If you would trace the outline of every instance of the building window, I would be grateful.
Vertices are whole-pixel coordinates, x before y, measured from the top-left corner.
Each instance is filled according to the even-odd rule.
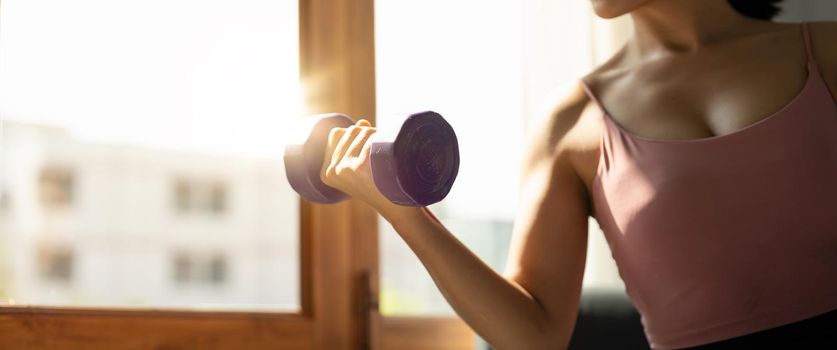
[[[45,209],[61,209],[69,207],[72,203],[73,199],[73,193],[74,181],[72,171],[65,168],[43,168],[40,174],[39,181],[39,191],[41,203]]]
[[[223,213],[225,209],[226,203],[226,189],[224,185],[219,183],[214,183],[216,184],[212,184],[209,195],[209,205],[212,212],[219,213]]]
[[[191,187],[187,181],[181,180],[177,180],[175,186],[175,205],[178,211],[183,212],[190,210],[191,206]]]
[[[11,206],[11,200],[9,192],[6,190],[0,190],[0,211],[7,211]]]
[[[174,181],[174,206],[178,213],[206,213],[219,215],[226,211],[228,198],[226,185],[218,181],[205,181],[181,178]]]
[[[172,259],[173,279],[176,285],[183,287],[188,286],[210,286],[215,287],[222,286],[226,283],[228,278],[227,269],[228,269],[226,256],[219,254],[211,254],[191,252],[178,252],[174,254]]]
[[[61,283],[71,283],[73,276],[73,261],[74,263],[73,251],[69,247],[53,246],[43,246],[39,249],[37,258],[40,277],[45,281]]]
[[[191,261],[187,255],[181,254],[177,254],[174,259],[173,266],[174,264],[174,279],[176,283],[180,284],[184,284],[188,283],[191,279]]]
[[[226,279],[227,270],[227,266],[225,257],[221,255],[216,255],[211,258],[209,269],[209,280],[213,284],[217,284],[219,285],[224,283]]]

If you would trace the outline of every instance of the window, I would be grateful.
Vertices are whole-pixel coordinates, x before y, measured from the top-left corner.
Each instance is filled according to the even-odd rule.
[[[0,271],[0,289],[18,304],[99,307],[189,308],[211,303],[214,308],[226,310],[293,311],[300,310],[300,199],[287,184],[281,159],[276,156],[285,143],[284,125],[301,114],[302,100],[299,59],[299,14],[297,1],[226,0],[209,2],[196,0],[101,1],[3,0],[0,24],[0,116],[2,123],[0,158],[0,188],[9,190],[21,206],[0,216]],[[197,296],[175,298],[169,284],[174,273],[190,285],[225,286],[210,301]],[[71,280],[65,293],[41,293],[32,281],[40,276],[52,281]],[[75,250],[40,254],[29,242],[34,240],[55,243],[71,241]],[[172,262],[167,252],[184,247],[213,252],[218,257],[187,255],[185,262]],[[248,274],[234,274],[231,263],[247,266]]]
[[[221,287],[225,285],[227,281],[227,258],[222,254],[208,254],[179,252],[175,254],[172,262],[174,282],[179,286],[204,286]]]
[[[222,284],[227,278],[227,261],[224,256],[220,255],[214,255],[210,261],[210,267],[209,280],[214,284]]]
[[[377,64],[379,124],[396,123],[410,111],[435,110],[449,121],[457,133],[462,161],[457,179],[449,195],[431,209],[459,239],[495,269],[501,269],[506,257],[516,203],[517,175],[523,132],[523,77],[521,69],[522,4],[515,0],[493,2],[471,1],[426,1],[410,5],[381,2],[377,3]],[[381,222],[382,283],[382,312],[387,315],[455,315],[452,310],[413,254],[387,222]],[[433,18],[434,26],[421,25],[428,18]],[[490,189],[491,200],[479,200],[486,195],[486,189]],[[469,26],[461,26],[461,18],[468,18]],[[472,16],[477,7],[480,12],[480,16]],[[504,142],[495,142],[500,137]]]
[[[382,126],[398,122],[409,113],[430,109],[441,113],[456,130],[462,160],[456,182],[447,198],[431,207],[436,216],[466,245],[497,271],[504,269],[517,202],[519,181],[518,175],[524,132],[552,89],[580,77],[617,47],[628,31],[624,21],[605,22],[594,18],[588,4],[548,0],[456,1],[433,0],[411,3],[378,2],[376,9],[376,77],[378,84],[378,124]],[[386,221],[381,221],[381,310],[386,315],[455,315],[418,260]],[[589,218],[590,239],[584,284],[586,288],[623,288],[607,245],[594,219]],[[462,18],[467,18],[468,26],[462,26]],[[424,25],[432,17],[433,26]],[[473,16],[475,9],[479,9],[479,16]]]
[[[190,184],[184,180],[177,180],[175,183],[175,191],[176,207],[179,212],[186,212],[190,210],[192,206],[191,201],[192,196]]]
[[[181,178],[175,181],[174,190],[175,206],[178,213],[198,213],[219,215],[224,213],[227,208],[227,189],[224,183],[217,181]]]
[[[73,260],[73,252],[71,248],[64,246],[41,246],[38,255],[38,265],[40,277],[46,282],[66,284],[72,283],[74,266]]]
[[[43,168],[40,174],[39,189],[41,203],[44,208],[49,209],[64,209],[70,207],[73,200],[74,184],[73,173],[69,168],[52,167]]]
[[[174,281],[178,284],[184,284],[188,283],[191,279],[191,270],[192,270],[190,257],[186,255],[181,253],[182,254],[176,254],[173,262],[174,272]]]
[[[216,214],[221,213],[226,209],[227,195],[226,187],[223,184],[217,183],[211,185],[210,190],[209,196],[210,210]]]
[[[11,206],[11,196],[8,192],[8,191],[4,189],[0,189],[0,212],[3,212],[8,211]]]
[[[372,1],[303,0],[297,1],[230,0],[207,2],[191,0],[106,1],[14,0],[3,2],[0,36],[0,97],[0,121],[6,127],[0,141],[16,144],[2,149],[14,156],[0,159],[0,169],[22,168],[2,183],[11,185],[20,202],[37,203],[37,173],[31,169],[42,161],[73,160],[79,184],[75,197],[79,213],[31,222],[35,232],[16,230],[1,232],[0,253],[0,330],[0,349],[49,341],[49,348],[81,349],[93,344],[104,348],[193,347],[196,343],[207,349],[269,348],[349,350],[371,343],[372,329],[354,312],[359,270],[377,275],[377,256],[367,249],[376,244],[374,212],[353,202],[327,207],[302,202],[288,187],[277,151],[281,149],[287,120],[300,115],[301,94],[296,90],[300,77],[306,87],[306,114],[338,110],[348,114],[374,116],[374,72],[372,63]],[[48,300],[30,296],[34,289],[21,283],[32,279],[33,269],[9,257],[30,257],[25,241],[51,230],[76,242],[74,281],[75,298],[61,297]],[[168,291],[172,272],[170,251],[185,247],[195,251],[223,252],[227,263],[215,263],[213,275],[235,285],[208,302]],[[172,179],[176,177],[225,179],[224,220],[178,220],[172,218]],[[2,266],[12,267],[5,275]]]

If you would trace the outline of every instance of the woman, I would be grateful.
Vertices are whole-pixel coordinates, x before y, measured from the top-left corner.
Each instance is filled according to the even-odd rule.
[[[837,230],[832,219],[837,218],[837,130],[837,23],[780,24],[767,21],[776,13],[775,0],[591,0],[596,13],[606,19],[629,13],[634,23],[634,34],[620,51],[562,95],[529,136],[522,168],[521,206],[515,224],[506,274],[497,274],[457,240],[426,208],[401,207],[387,202],[370,179],[368,137],[376,131],[365,119],[350,128],[332,130],[321,176],[326,183],[374,206],[416,253],[454,310],[479,334],[497,349],[553,349],[567,346],[576,318],[585,260],[588,216],[594,216],[604,231],[629,295],[641,313],[646,334],[653,348],[747,348],[763,344],[786,347],[837,346]]]

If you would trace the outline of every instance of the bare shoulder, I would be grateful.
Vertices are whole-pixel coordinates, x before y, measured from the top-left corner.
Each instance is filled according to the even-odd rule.
[[[545,160],[551,160],[559,154],[575,148],[579,126],[582,122],[582,114],[591,102],[580,81],[574,81],[557,87],[544,99],[529,126],[527,132],[524,165],[532,166]]]
[[[831,21],[825,22],[813,22],[809,24],[809,28],[813,55],[822,74],[833,92],[837,92],[837,45],[833,44],[837,42],[837,22]]]
[[[563,182],[553,179],[553,185],[560,185],[563,190],[577,194],[580,202],[586,204],[589,216],[592,185],[599,159],[599,148],[602,129],[601,112],[599,108],[586,93],[584,86],[579,79],[553,90],[552,94],[542,104],[541,110],[527,128],[523,158],[521,178],[524,182],[536,183],[545,171],[553,176],[570,175],[571,180],[565,177]]]

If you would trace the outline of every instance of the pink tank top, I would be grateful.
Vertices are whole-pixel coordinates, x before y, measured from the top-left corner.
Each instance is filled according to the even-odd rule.
[[[802,24],[808,63],[808,77],[803,89],[779,111],[730,134],[687,140],[650,139],[631,134],[610,117],[585,83],[586,91],[602,110],[604,122],[599,163],[592,186],[593,214],[605,235],[628,294],[639,311],[647,338],[653,348],[677,348],[701,345],[795,322],[837,309],[837,107],[812,57],[807,26]]]

